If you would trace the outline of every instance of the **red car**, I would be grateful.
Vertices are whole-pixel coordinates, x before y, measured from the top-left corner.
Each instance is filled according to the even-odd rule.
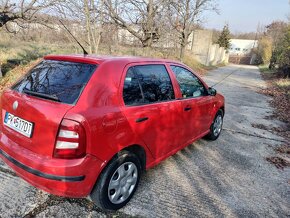
[[[109,57],[71,56],[46,56],[43,61],[33,68],[21,79],[2,94],[0,120],[0,156],[16,173],[31,184],[52,194],[69,197],[84,197],[89,196],[99,207],[109,210],[116,210],[122,207],[130,200],[136,189],[140,178],[141,172],[157,164],[194,141],[205,136],[213,140],[219,137],[222,127],[224,112],[224,97],[208,86],[186,66],[175,61],[129,57]]]

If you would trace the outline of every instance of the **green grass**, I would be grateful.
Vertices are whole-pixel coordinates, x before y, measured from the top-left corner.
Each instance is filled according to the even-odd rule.
[[[274,73],[275,71],[274,70],[270,70],[269,67],[269,65],[259,65],[259,68],[260,72],[265,73]]]

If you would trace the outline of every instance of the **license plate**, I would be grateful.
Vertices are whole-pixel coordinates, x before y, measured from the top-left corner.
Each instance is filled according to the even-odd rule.
[[[6,111],[4,121],[4,125],[9,127],[19,133],[30,138],[32,134],[33,128],[33,123],[30,122],[16,116]]]

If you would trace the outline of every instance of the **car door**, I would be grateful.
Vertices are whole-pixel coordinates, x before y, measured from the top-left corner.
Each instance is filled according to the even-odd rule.
[[[193,139],[198,137],[208,131],[210,127],[211,121],[211,112],[213,107],[212,96],[208,95],[207,91],[204,85],[197,76],[187,69],[181,66],[171,65],[170,67],[178,82],[181,94],[181,98],[182,116],[184,125],[183,128],[187,130],[185,133],[184,139],[189,141]]]
[[[149,149],[155,158],[159,158],[167,154],[175,148],[180,142],[178,126],[181,124],[180,111],[180,102],[175,100],[175,95],[170,76],[164,64],[151,64],[141,65],[135,64],[133,65],[129,65],[126,70],[126,75],[124,79],[123,92],[124,107],[123,110],[131,128],[136,134],[136,136],[140,137]]]

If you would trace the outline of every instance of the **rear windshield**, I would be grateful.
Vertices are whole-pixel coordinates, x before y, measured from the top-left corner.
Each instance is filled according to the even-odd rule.
[[[62,61],[44,60],[30,71],[25,78],[15,85],[14,85],[13,89],[19,92],[41,98],[64,103],[69,104],[75,104],[77,101],[82,91],[89,80],[91,76],[96,69],[97,65],[82,63],[66,62]]]

